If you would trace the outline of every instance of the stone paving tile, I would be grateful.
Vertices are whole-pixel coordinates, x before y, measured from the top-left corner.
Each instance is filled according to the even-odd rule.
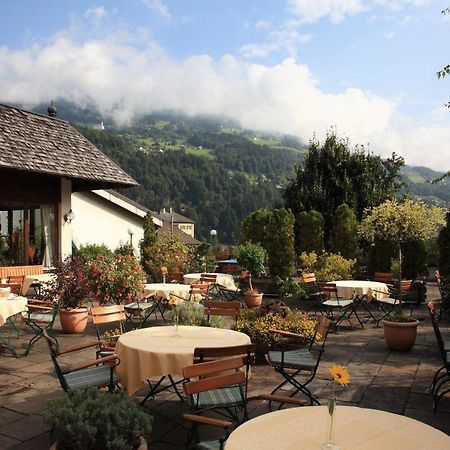
[[[42,417],[39,415],[30,415],[22,418],[16,421],[10,423],[6,425],[0,425],[0,434],[23,441],[27,441],[46,432],[50,430],[50,426],[44,423]]]
[[[11,449],[15,447],[22,442],[18,440],[7,436],[4,436],[0,434],[0,447],[2,450],[6,450]],[[34,449],[33,448],[33,447],[28,446],[28,450]],[[47,449],[49,447],[47,442]],[[28,442],[27,445],[29,445]]]
[[[0,407],[0,423],[3,425],[13,422],[20,419],[24,417],[25,415],[8,409],[6,408]]]

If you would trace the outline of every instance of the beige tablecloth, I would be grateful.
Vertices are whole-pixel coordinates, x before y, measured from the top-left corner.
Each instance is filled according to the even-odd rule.
[[[22,295],[26,295],[31,286],[34,282],[38,282],[43,284],[47,283],[51,281],[55,278],[55,275],[51,273],[45,273],[43,274],[37,274],[33,275],[25,276],[24,281],[22,287]]]
[[[4,324],[8,318],[17,314],[23,312],[27,310],[27,298],[19,296],[15,296],[8,299],[4,298],[0,298],[0,326]]]
[[[379,450],[384,449],[407,450],[425,450],[450,449],[450,437],[426,424],[407,417],[381,411],[355,407],[337,406],[335,413],[335,440],[340,446],[341,450]],[[320,407],[300,407],[282,410],[262,415],[245,423],[232,432],[225,445],[225,450],[299,450],[320,450],[320,444],[326,442],[327,406]]]
[[[373,281],[355,280],[340,280],[330,282],[336,285],[338,292],[339,297],[346,299],[350,299],[354,294],[360,297],[364,295],[371,299],[373,296],[377,298],[384,298],[389,296],[389,291],[388,287],[385,283]]]
[[[237,287],[234,281],[233,275],[229,274],[217,273],[206,273],[209,275],[217,275],[216,282],[219,284],[231,290],[236,290]],[[183,278],[184,279],[184,283],[189,284],[199,281],[201,277],[201,273],[191,273],[189,274],[185,274]]]
[[[195,347],[223,347],[250,344],[250,339],[246,334],[226,329],[203,327],[178,326],[178,336],[175,336],[175,328],[171,326],[163,326],[137,330],[126,333],[120,337],[116,345],[116,353],[121,361],[117,369],[122,383],[131,395],[141,388],[147,379],[163,376],[168,374],[177,375],[182,375],[182,368],[193,363],[193,355]]]
[[[150,284],[144,284],[144,295],[149,296],[155,294],[157,297],[166,299],[168,300],[171,293],[181,298],[188,299],[191,286],[188,284],[162,283],[152,283]]]

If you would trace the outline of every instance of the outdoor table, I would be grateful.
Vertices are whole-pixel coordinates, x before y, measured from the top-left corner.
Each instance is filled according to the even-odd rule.
[[[229,274],[219,273],[204,273],[207,275],[217,275],[216,282],[230,290],[237,290],[236,284],[235,284],[233,275]],[[199,281],[201,277],[202,273],[190,273],[184,275],[183,279],[185,284],[191,284]]]
[[[16,315],[26,311],[27,309],[27,298],[19,296],[15,296],[11,294],[9,297],[0,297],[0,326],[4,325],[6,321]],[[14,347],[10,343],[8,339],[6,339],[0,331],[0,341],[12,352],[15,357],[19,357]]]
[[[171,293],[177,296],[185,299],[189,299],[191,285],[187,284],[165,283],[151,283],[144,285],[144,296],[147,297],[153,295],[166,300],[169,300]]]
[[[120,376],[120,380],[130,396],[141,388],[146,380],[156,377],[163,377],[167,375],[182,375],[182,368],[193,363],[194,349],[198,347],[223,347],[250,344],[250,339],[246,334],[228,329],[221,329],[209,327],[179,326],[176,334],[174,326],[164,326],[136,330],[126,333],[119,337],[116,347],[116,353],[121,361],[116,370]]]
[[[46,273],[42,274],[38,274],[30,275],[25,276],[22,287],[22,295],[24,295],[25,296],[33,284],[44,285],[47,283],[51,282],[55,277],[56,276],[52,273]]]
[[[373,296],[377,298],[382,298],[389,297],[389,289],[386,283],[374,281],[356,280],[340,280],[329,282],[336,285],[338,292],[339,297],[346,299],[354,297],[362,298],[364,296],[369,299]]]
[[[411,418],[383,411],[363,408],[344,406],[337,406],[335,413],[335,442],[339,444],[341,449],[370,450],[388,449],[405,450],[417,450],[422,449],[433,450],[450,448],[450,437],[437,429]],[[225,444],[225,450],[271,450],[275,449],[284,450],[317,450],[326,440],[328,406],[311,406],[286,409],[262,415],[244,423],[231,433]]]

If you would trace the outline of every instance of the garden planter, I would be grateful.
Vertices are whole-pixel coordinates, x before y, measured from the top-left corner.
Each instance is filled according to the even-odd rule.
[[[86,328],[88,319],[88,308],[78,308],[68,309],[60,308],[60,320],[63,331],[68,334],[79,334],[84,332]]]
[[[416,320],[412,322],[391,322],[387,320],[383,320],[384,330],[384,336],[387,344],[390,349],[395,350],[406,351],[411,349],[415,342],[416,337],[417,333],[417,327],[420,321]]]
[[[262,293],[250,292],[245,292],[244,295],[244,299],[246,306],[250,308],[255,307],[260,307],[262,303],[263,294]]]

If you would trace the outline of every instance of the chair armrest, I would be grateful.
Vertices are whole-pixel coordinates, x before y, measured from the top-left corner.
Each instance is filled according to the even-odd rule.
[[[67,372],[65,373],[68,373],[76,371],[81,369],[108,362],[116,361],[116,363],[110,367],[115,367],[120,363],[120,359],[115,355],[110,355],[105,357],[93,360],[87,361],[78,365],[74,366],[70,366]]]
[[[232,422],[220,419],[192,414],[183,414],[183,419],[197,424],[209,425],[219,427],[226,429],[231,427],[232,426]]]
[[[103,343],[102,342],[97,340],[98,341],[83,344],[63,349],[61,349],[58,353],[58,355],[61,355],[77,351],[96,346],[98,346]]]
[[[277,396],[269,394],[261,394],[256,397],[256,398],[260,400],[272,401],[274,402],[283,403],[287,403],[299,406],[304,406],[309,404],[309,402],[305,400],[300,399],[296,399],[289,397],[281,396]]]
[[[286,331],[279,330],[275,329],[269,329],[269,333],[270,332],[277,334],[278,334],[284,337],[300,339],[304,339],[304,337],[298,334]]]
[[[29,310],[33,310],[45,312],[51,312],[55,309],[53,307],[49,306],[44,306],[32,304],[27,304],[28,311]]]

